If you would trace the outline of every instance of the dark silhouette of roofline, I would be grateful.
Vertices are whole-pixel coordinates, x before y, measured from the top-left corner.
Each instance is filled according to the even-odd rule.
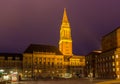
[[[29,53],[40,52],[44,52],[55,53],[57,55],[62,55],[62,54],[56,46],[49,45],[39,44],[30,44],[26,50],[25,49],[24,53]]]

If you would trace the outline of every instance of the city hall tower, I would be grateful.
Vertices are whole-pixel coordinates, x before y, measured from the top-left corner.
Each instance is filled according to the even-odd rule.
[[[62,22],[60,29],[60,36],[59,45],[59,49],[63,54],[64,55],[69,56],[73,55],[72,52],[72,43],[71,30],[69,21],[67,15],[66,8],[64,8],[64,10]]]

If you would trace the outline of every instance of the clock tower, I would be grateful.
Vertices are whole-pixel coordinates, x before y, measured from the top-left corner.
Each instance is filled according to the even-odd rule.
[[[69,56],[73,55],[72,52],[72,43],[71,30],[69,21],[67,15],[66,8],[64,8],[64,10],[62,22],[60,30],[60,36],[59,45],[59,49],[63,54],[64,55]]]

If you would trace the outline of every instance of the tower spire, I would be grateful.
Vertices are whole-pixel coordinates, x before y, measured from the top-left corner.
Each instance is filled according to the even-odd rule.
[[[65,7],[64,10],[63,15],[62,22],[60,30],[60,36],[59,45],[59,49],[63,54],[64,55],[69,56],[73,55],[72,52],[72,42],[71,31],[70,24],[68,20],[66,9]]]
[[[70,22],[68,20],[66,8],[64,8],[64,10],[62,22],[66,23]]]

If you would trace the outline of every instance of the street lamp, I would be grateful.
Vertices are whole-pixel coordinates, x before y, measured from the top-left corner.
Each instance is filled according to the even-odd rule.
[[[2,68],[0,71],[1,72],[3,73],[4,71]]]
[[[3,69],[0,69],[0,77],[1,77],[4,71]]]
[[[52,71],[52,80],[54,77],[54,71]]]

